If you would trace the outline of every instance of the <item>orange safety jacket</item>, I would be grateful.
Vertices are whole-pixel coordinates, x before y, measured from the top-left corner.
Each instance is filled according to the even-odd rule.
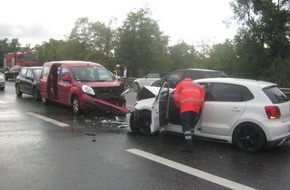
[[[182,113],[188,111],[193,111],[197,113],[199,113],[202,106],[203,106],[204,100],[204,94],[205,96],[204,88],[200,85],[189,78],[186,78],[177,84],[174,94],[174,101],[176,105],[176,106],[180,107],[180,112]]]

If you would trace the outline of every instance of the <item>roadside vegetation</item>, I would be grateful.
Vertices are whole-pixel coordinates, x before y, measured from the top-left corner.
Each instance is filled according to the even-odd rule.
[[[97,21],[91,21],[85,17],[77,19],[71,31],[64,40],[48,39],[50,40],[34,47],[27,46],[22,48],[17,39],[0,39],[0,67],[3,68],[3,54],[10,52],[23,50],[24,51],[35,49],[38,53],[42,63],[53,60],[86,60],[101,63],[109,69],[113,70],[115,65],[119,64],[128,68],[129,76],[136,77],[141,77],[151,72],[166,72],[182,68],[201,68],[223,70],[230,76],[271,81],[277,83],[281,86],[286,87],[290,87],[290,4],[289,0],[232,0],[231,5],[234,15],[230,22],[234,24],[238,24],[239,28],[234,39],[227,39],[222,43],[211,45],[205,43],[200,47],[181,41],[174,45],[169,46],[169,42],[170,36],[165,35],[160,29],[157,21],[151,19],[151,10],[144,8],[130,12],[119,28],[112,28],[114,21],[113,19],[108,23]]]

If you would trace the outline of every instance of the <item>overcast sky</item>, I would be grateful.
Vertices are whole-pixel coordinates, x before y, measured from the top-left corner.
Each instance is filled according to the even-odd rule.
[[[118,19],[115,23],[115,27],[121,26],[123,21],[126,19],[128,13],[148,6],[152,12],[151,18],[157,21],[161,30],[166,35],[170,36],[170,44],[173,45],[182,40],[189,44],[195,45],[203,41],[209,43],[215,43],[222,42],[227,38],[232,39],[236,32],[234,27],[228,28],[223,22],[231,17],[233,14],[229,4],[230,0],[149,0],[68,0],[51,0],[47,1],[37,0],[16,0],[10,1],[6,0],[1,2],[0,21],[0,39],[9,38],[17,38],[22,45],[31,44],[32,46],[46,42],[51,38],[58,40],[63,39],[69,34],[77,19],[81,17],[88,17],[90,22],[94,22],[98,21],[107,23],[114,17]]]

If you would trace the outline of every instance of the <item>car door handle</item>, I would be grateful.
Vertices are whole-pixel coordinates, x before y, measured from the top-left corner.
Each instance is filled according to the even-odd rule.
[[[231,111],[239,112],[242,111],[238,108],[234,107],[234,109],[233,107]]]

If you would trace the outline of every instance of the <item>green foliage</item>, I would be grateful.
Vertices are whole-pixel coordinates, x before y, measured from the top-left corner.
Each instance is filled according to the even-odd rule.
[[[122,27],[119,28],[118,33],[118,43],[116,49],[116,55],[118,64],[123,65],[127,67],[131,76],[139,76],[140,73],[144,74],[156,71],[168,70],[168,58],[167,51],[168,37],[163,35],[163,34],[159,29],[157,22],[153,20],[149,17],[150,13],[148,9],[141,9],[135,12],[131,12],[127,15],[127,19],[123,23]]]
[[[241,76],[258,79],[271,79],[271,81],[285,84],[281,79],[286,79],[286,75],[282,74],[288,71],[287,67],[290,54],[290,19],[289,2],[285,1],[278,1],[277,4],[270,0],[256,1],[258,0],[237,0],[231,3],[231,5],[235,14],[235,18],[241,26],[235,38],[235,43],[237,55],[239,58],[239,65],[237,69],[241,72]]]
[[[151,72],[166,72],[182,68],[201,68],[221,70],[225,71],[229,76],[247,78],[258,79],[275,82],[284,87],[290,87],[290,4],[289,0],[234,0],[231,3],[235,19],[240,27],[234,39],[210,46],[204,42],[198,50],[195,45],[189,45],[183,41],[171,46],[168,46],[169,37],[165,35],[160,30],[157,22],[150,17],[152,12],[147,8],[143,8],[129,13],[126,18],[121,27],[114,29],[111,26],[114,20],[109,21],[109,23],[98,22],[91,22],[88,18],[84,17],[77,19],[74,26],[71,31],[66,40],[61,40],[49,39],[49,41],[35,47],[42,63],[54,60],[86,60],[100,63],[113,71],[116,64],[127,67],[129,76],[136,77],[142,77]],[[23,50],[30,50],[30,47],[21,47],[17,39],[10,40],[6,39],[0,40],[0,64],[3,64],[3,54]]]
[[[171,64],[170,70],[175,70],[183,68],[192,68],[196,67],[197,57],[198,57],[197,52],[193,46],[187,44],[183,41],[179,43],[178,44],[171,47],[169,47],[169,52],[170,56]]]
[[[20,51],[20,49],[21,47],[19,42],[18,39],[14,39],[10,40],[6,38],[5,37],[2,41],[0,38],[0,68],[2,68],[4,63],[4,54],[12,52],[16,52]]]
[[[237,69],[239,61],[236,53],[234,45],[231,41],[227,40],[224,43],[216,44],[209,48],[208,52],[206,57],[203,57],[205,63],[204,66],[209,69],[225,71],[229,76],[233,77],[237,77],[239,76],[239,72]]]

